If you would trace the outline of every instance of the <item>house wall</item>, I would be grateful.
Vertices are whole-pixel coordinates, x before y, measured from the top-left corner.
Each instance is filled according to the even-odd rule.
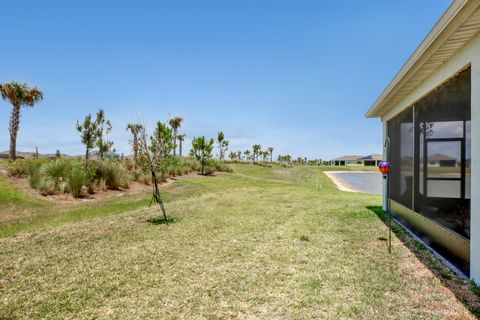
[[[472,157],[471,170],[472,174],[471,181],[471,227],[470,250],[470,275],[473,280],[480,284],[480,35],[478,35],[464,47],[455,55],[428,78],[418,86],[405,98],[381,118],[384,124],[384,140],[387,136],[386,123],[390,119],[409,107],[417,101],[445,82],[467,66],[471,64],[471,77],[472,85],[471,90],[472,94],[471,99],[471,118],[472,123],[471,136],[471,153]],[[384,198],[383,205],[385,209],[387,208],[386,189],[388,189],[384,183]],[[384,149],[384,157],[387,155]]]
[[[346,162],[345,160],[345,165],[348,166],[354,166],[359,165],[359,166],[363,165],[363,162],[361,162],[361,164],[356,163],[359,161],[355,160],[347,160]]]

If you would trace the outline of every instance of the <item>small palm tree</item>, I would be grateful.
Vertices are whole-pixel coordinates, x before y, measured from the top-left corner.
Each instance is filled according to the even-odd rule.
[[[261,146],[257,144],[255,145],[253,145],[253,161],[255,164],[258,159],[258,156],[261,150]]]
[[[183,118],[178,116],[175,117],[169,120],[169,125],[171,126],[173,133],[173,144],[174,142],[173,149],[173,154],[175,157],[176,153],[177,143],[176,144],[177,137],[177,133],[179,128],[180,128],[183,121]]]
[[[273,161],[273,149],[274,151],[273,147],[269,147],[267,150],[270,156],[270,163],[274,162]]]
[[[10,83],[0,84],[0,92],[3,99],[8,101],[12,104],[13,108],[11,115],[9,126],[10,136],[10,141],[9,156],[11,160],[16,160],[16,145],[20,122],[21,106],[32,107],[39,101],[43,99],[43,92],[36,88],[37,87],[31,88],[25,83],[23,84],[13,81]]]
[[[128,124],[127,125],[126,130],[131,132],[132,136],[132,144],[134,155],[134,162],[136,166],[138,160],[139,142],[138,138],[139,138],[140,131],[142,130],[143,126],[142,124],[136,123],[130,123]]]
[[[244,152],[245,158],[248,163],[250,159],[250,153],[251,153],[249,149],[246,149]]]

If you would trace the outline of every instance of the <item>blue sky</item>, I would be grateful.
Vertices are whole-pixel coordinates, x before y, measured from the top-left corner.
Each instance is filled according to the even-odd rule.
[[[367,154],[381,152],[381,127],[379,119],[366,119],[363,115],[450,4],[448,0],[356,1],[299,0],[105,1],[9,1],[2,4],[1,23],[3,32],[0,47],[0,82],[15,80],[37,86],[45,92],[44,100],[33,109],[23,110],[17,150],[28,151],[38,146],[41,152],[83,153],[83,147],[74,126],[76,120],[103,107],[114,126],[111,137],[118,152],[129,153],[128,135],[125,131],[126,123],[140,119],[151,128],[156,120],[166,121],[169,116],[181,115],[185,120],[181,131],[190,138],[201,135],[214,137],[220,129],[224,132],[233,150],[244,149],[257,142],[265,147],[272,146],[275,153],[326,159],[345,154]],[[0,101],[0,150],[8,150],[8,120],[11,107],[6,101]]]

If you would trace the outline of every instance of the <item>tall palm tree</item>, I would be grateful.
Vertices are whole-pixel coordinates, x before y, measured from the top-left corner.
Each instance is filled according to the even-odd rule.
[[[257,145],[253,145],[253,161],[255,164],[258,159],[258,156],[261,150],[261,145],[255,144]]]
[[[143,127],[143,125],[138,123],[131,123],[127,124],[126,130],[131,132],[132,136],[132,144],[134,155],[134,163],[136,164],[138,159],[138,155],[139,145],[138,136]]]
[[[179,142],[179,156],[182,157],[182,146],[186,136],[186,134],[181,134],[177,136],[177,138]]]
[[[3,99],[8,101],[12,104],[13,108],[10,119],[9,127],[10,135],[10,141],[9,156],[11,160],[16,160],[16,148],[17,136],[20,124],[20,114],[22,106],[28,107],[32,107],[39,101],[43,99],[43,92],[36,88],[37,87],[31,88],[26,83],[22,84],[14,81],[9,83],[0,84],[0,92]]]
[[[176,153],[177,143],[176,144],[178,128],[180,128],[183,121],[183,118],[178,116],[175,117],[169,120],[169,125],[171,126],[173,133],[173,144],[174,142],[173,150],[173,154],[175,157]]]
[[[273,161],[273,149],[274,151],[273,147],[269,147],[267,150],[270,155],[270,163],[274,162]]]

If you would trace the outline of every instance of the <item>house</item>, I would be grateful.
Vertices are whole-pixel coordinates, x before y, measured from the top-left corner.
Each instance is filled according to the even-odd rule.
[[[362,156],[348,155],[340,157],[330,160],[330,165],[335,166],[376,166],[382,159],[382,155],[374,154],[372,155],[366,156]]]
[[[367,156],[361,158],[360,160],[363,161],[363,165],[366,166],[378,166],[378,165],[382,160],[383,156],[380,154],[375,154]]]
[[[431,155],[428,158],[428,166],[431,167],[455,167],[460,164],[457,159],[456,157],[452,157],[445,155],[436,153]]]
[[[361,156],[347,155],[345,156],[339,157],[331,160],[330,163],[330,165],[335,166],[348,166],[359,165],[363,165],[363,162],[360,161]]]
[[[384,184],[383,203],[384,209],[390,210],[396,219],[464,273],[480,284],[480,0],[454,0],[427,36],[367,112],[367,117],[379,117],[383,123],[384,147],[384,158],[391,162],[391,172]]]

